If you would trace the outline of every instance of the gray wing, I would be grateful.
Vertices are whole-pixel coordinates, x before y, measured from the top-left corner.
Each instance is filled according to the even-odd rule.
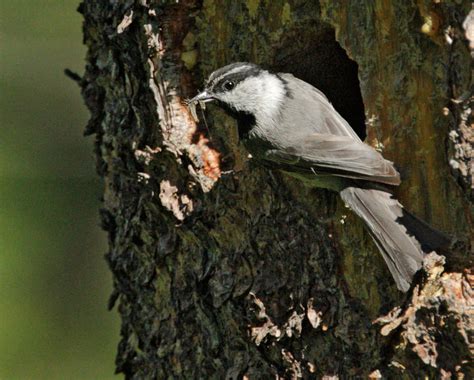
[[[291,102],[286,102],[282,113],[280,125],[285,127],[279,129],[277,149],[267,152],[266,159],[290,167],[295,165],[301,169],[320,171],[326,174],[342,177],[353,178],[395,185],[400,184],[400,177],[392,162],[386,160],[373,148],[362,142],[347,122],[334,108],[323,93],[309,84],[296,78],[290,74],[279,74],[285,80],[289,95],[293,98]]]
[[[291,145],[284,148],[270,150],[265,154],[265,159],[281,164],[291,164],[294,168],[306,169],[336,176],[358,179],[394,185],[400,185],[400,177],[392,162],[384,159],[376,150],[360,141],[347,136],[342,136],[314,133],[298,141],[293,141]]]
[[[279,74],[285,81],[290,94],[294,99],[294,101],[285,103],[287,108],[283,113],[283,123],[288,126],[294,125],[294,129],[286,131],[294,136],[297,133],[318,133],[350,137],[355,140],[361,142],[361,140],[348,123],[334,108],[325,95],[320,90],[290,74]],[[291,135],[286,137],[291,139]]]

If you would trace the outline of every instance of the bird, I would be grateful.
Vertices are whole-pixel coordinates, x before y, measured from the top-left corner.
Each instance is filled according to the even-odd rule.
[[[349,124],[335,109],[323,92],[289,73],[277,73],[250,62],[235,62],[220,68],[211,73],[204,86],[204,90],[188,101],[189,106],[213,101],[237,120],[239,135],[245,147],[253,158],[270,168],[279,170],[302,181],[308,186],[323,188],[338,192],[343,201],[364,223],[385,261],[398,289],[404,293],[410,289],[414,276],[423,267],[423,260],[427,253],[446,249],[451,242],[448,236],[432,227],[406,210],[392,194],[392,188],[401,184],[400,175],[393,163],[385,158],[375,149],[362,141]]]

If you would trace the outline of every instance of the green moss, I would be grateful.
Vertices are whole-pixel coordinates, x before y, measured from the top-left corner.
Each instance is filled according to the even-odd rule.
[[[166,269],[157,268],[156,273],[155,290],[156,288],[155,297],[155,303],[157,306],[157,308],[160,312],[160,318],[164,319],[168,318],[171,313],[170,306],[170,302],[171,294],[170,289],[171,279],[169,273]]]
[[[216,12],[216,5],[214,1],[212,0],[204,0],[203,5],[203,10],[206,16],[206,17],[211,18],[215,16]]]
[[[245,220],[242,219],[235,210],[229,210],[228,214],[220,218],[216,228],[211,231],[210,234],[215,240],[218,244],[225,245],[226,249],[233,250],[237,250],[242,249],[242,245],[245,244],[246,238],[245,233],[242,228],[238,228],[244,224],[245,224]]]
[[[198,54],[196,49],[190,51],[184,52],[181,55],[181,59],[184,63],[185,67],[189,70],[191,70],[195,65],[197,61]]]
[[[289,3],[285,3],[283,7],[281,18],[281,21],[283,25],[287,24],[290,20],[291,22],[291,7]]]
[[[260,4],[260,0],[247,0],[246,4],[251,18],[255,18],[256,14],[257,14],[258,8]]]
[[[186,51],[194,50],[193,49],[197,41],[196,35],[189,31],[183,40],[182,44],[184,48],[185,52]]]

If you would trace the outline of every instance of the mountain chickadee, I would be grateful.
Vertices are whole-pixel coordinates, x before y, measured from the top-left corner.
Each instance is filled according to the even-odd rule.
[[[246,147],[253,157],[302,180],[307,184],[337,191],[345,203],[365,222],[389,269],[399,290],[408,291],[414,275],[422,266],[424,254],[445,247],[450,243],[448,238],[411,214],[385,189],[383,185],[400,185],[400,177],[392,162],[385,159],[373,148],[362,142],[350,126],[334,108],[323,93],[309,84],[286,73],[272,73],[252,63],[239,62],[228,65],[213,72],[206,83],[204,90],[192,99],[188,103],[215,101],[238,120],[239,132]]]

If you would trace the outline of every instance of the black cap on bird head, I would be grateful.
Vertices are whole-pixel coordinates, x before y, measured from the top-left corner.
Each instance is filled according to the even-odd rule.
[[[218,94],[233,90],[238,83],[249,77],[256,76],[265,71],[262,68],[255,64],[247,62],[236,62],[220,68],[211,73],[205,84],[205,89],[190,100],[189,103],[201,101],[206,102],[214,100],[218,100]]]

